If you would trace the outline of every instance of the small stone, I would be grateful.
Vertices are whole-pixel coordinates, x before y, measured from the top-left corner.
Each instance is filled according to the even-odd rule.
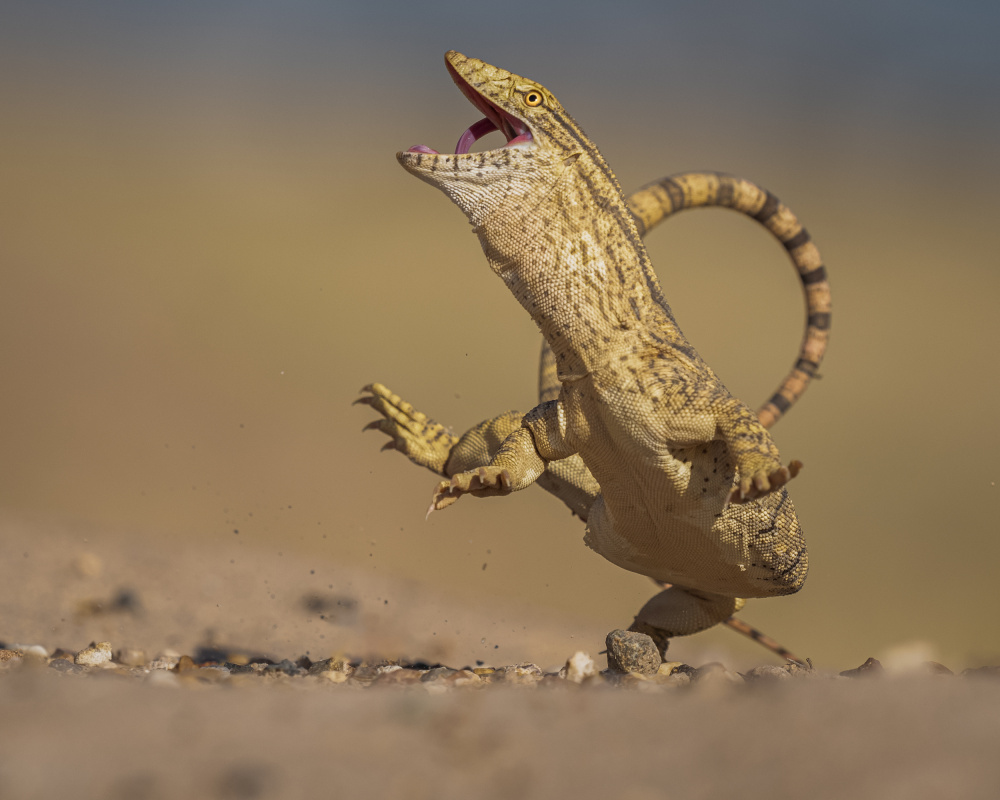
[[[513,685],[535,686],[540,681],[543,676],[542,670],[535,664],[526,662],[520,664],[503,666],[494,673],[494,677]]]
[[[799,678],[806,677],[810,678],[829,677],[826,675],[816,670],[813,665],[810,659],[807,658],[805,664],[794,661],[789,661],[783,668],[793,677]]]
[[[308,672],[312,675],[323,675],[328,672],[336,672],[348,676],[355,670],[345,658],[331,658],[316,662],[309,667]]]
[[[865,677],[869,678],[874,677],[880,677],[884,675],[884,669],[879,661],[874,658],[868,658],[862,665],[857,668],[840,672],[840,676],[850,678]]]
[[[482,677],[494,674],[496,672],[495,668],[491,667],[477,667],[473,669],[474,673]]]
[[[284,659],[276,664],[269,664],[264,668],[263,673],[270,675],[283,674],[289,676],[295,676],[305,674],[306,670],[300,668],[293,662],[288,659]]]
[[[923,665],[924,672],[933,675],[954,676],[954,672],[944,665],[938,662],[932,661],[926,661]]]
[[[165,650],[160,653],[153,661],[148,664],[148,669],[171,670],[180,662],[181,654],[172,650]]]
[[[691,677],[696,671],[688,665],[681,662],[664,662],[660,666],[656,674],[657,682],[662,685],[669,686],[683,686],[688,685],[691,681]]]
[[[571,682],[579,684],[590,678],[594,677],[597,673],[596,665],[590,655],[581,651],[578,651],[566,661],[565,669],[565,678]]]
[[[88,647],[77,653],[75,657],[75,664],[85,666],[99,666],[110,662],[112,657],[112,645],[108,642],[99,642]]]
[[[960,674],[964,677],[995,679],[1000,678],[1000,666],[983,666],[975,668],[967,668]]]
[[[229,669],[220,665],[206,665],[186,674],[196,678],[201,681],[209,683],[216,683],[224,681],[230,678],[231,674]]]
[[[483,681],[480,677],[472,671],[467,669],[462,669],[456,671],[444,678],[444,682],[449,685],[460,688],[462,687],[477,686],[481,685]]]
[[[749,683],[754,682],[764,682],[771,683],[790,679],[791,675],[787,669],[773,665],[764,665],[755,667],[743,674],[743,679]]]
[[[419,670],[403,668],[397,665],[395,669],[383,671],[375,683],[377,686],[404,686],[419,683],[421,682],[423,671]]]
[[[199,668],[198,666],[191,657],[187,655],[182,655],[172,670],[180,674],[191,672]]]
[[[606,637],[608,669],[620,672],[632,672],[647,675],[656,674],[662,661],[659,650],[651,637],[646,634],[632,631],[614,630]]]
[[[72,674],[80,673],[84,672],[84,668],[67,659],[61,658],[51,660],[48,666],[57,671]]]
[[[8,647],[13,650],[20,651],[26,657],[30,657],[46,659],[49,657],[49,652],[44,646],[38,645],[14,644]]]
[[[431,669],[424,672],[420,679],[424,683],[443,679],[456,672],[456,670],[444,666]]]
[[[326,670],[315,673],[320,679],[336,684],[344,683],[348,681],[349,675],[345,672],[334,670]]]
[[[18,662],[22,659],[24,652],[19,649],[0,649],[0,665],[5,665],[9,663]]]

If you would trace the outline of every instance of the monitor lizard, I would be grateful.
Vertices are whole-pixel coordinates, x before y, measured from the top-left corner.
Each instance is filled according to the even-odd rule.
[[[664,653],[670,637],[694,633],[724,621],[748,633],[732,616],[748,598],[789,594],[800,590],[807,572],[806,546],[785,484],[800,471],[800,461],[783,466],[767,429],[804,393],[822,358],[830,325],[830,290],[818,251],[796,217],[773,196],[748,181],[714,173],[686,173],[648,185],[626,199],[603,157],[553,95],[538,83],[452,51],[445,56],[449,72],[465,96],[486,116],[463,133],[454,154],[441,154],[421,144],[396,155],[403,168],[445,192],[466,213],[492,267],[539,326],[544,338],[539,378],[540,404],[527,414],[512,411],[485,421],[458,438],[378,383],[367,386],[361,399],[384,416],[365,427],[378,429],[392,437],[384,449],[398,449],[416,463],[450,479],[438,484],[429,510],[443,509],[464,494],[495,497],[538,483],[559,498],[587,523],[585,543],[614,564],[650,577],[665,587],[638,612],[631,629],[650,634]],[[710,206],[730,207],[756,219],[781,241],[798,271],[807,298],[807,327],[797,363],[773,396],[757,414],[731,395],[683,335],[662,292],[640,237],[678,209]],[[472,142],[496,129],[509,141],[501,148],[470,154]]]

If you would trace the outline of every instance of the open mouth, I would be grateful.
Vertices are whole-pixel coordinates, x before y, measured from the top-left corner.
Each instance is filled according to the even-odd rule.
[[[450,62],[446,62],[449,72],[461,91],[485,116],[466,130],[461,136],[456,146],[455,153],[460,155],[469,153],[471,147],[477,140],[494,131],[501,131],[508,141],[503,147],[510,147],[532,142],[532,135],[525,123],[492,103],[473,89],[455,69]],[[439,152],[425,145],[416,145],[409,148],[407,152],[439,155]]]

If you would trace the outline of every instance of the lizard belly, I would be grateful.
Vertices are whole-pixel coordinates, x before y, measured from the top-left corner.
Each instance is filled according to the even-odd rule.
[[[688,424],[680,443],[667,440],[663,426],[652,427],[641,422],[658,416],[641,412],[615,413],[616,406],[596,402],[594,388],[581,382],[567,393],[564,385],[564,402],[588,422],[578,443],[580,455],[601,486],[601,494],[589,515],[585,543],[605,558],[623,568],[668,583],[731,596],[750,597],[787,593],[800,587],[805,571],[805,550],[790,501],[779,504],[765,498],[743,506],[727,506],[727,497],[734,483],[735,469],[724,442],[706,436],[704,441],[691,441],[697,426]],[[772,557],[775,546],[785,555],[776,561]]]

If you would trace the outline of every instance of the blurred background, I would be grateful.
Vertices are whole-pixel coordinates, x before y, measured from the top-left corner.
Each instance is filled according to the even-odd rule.
[[[553,91],[601,148],[627,192],[672,172],[709,168],[748,177],[780,196],[806,224],[826,258],[834,293],[834,326],[823,376],[774,432],[783,456],[807,463],[791,489],[811,551],[811,574],[801,594],[749,603],[742,616],[805,656],[839,669],[907,648],[959,668],[1000,658],[998,494],[998,203],[1000,112],[1000,9],[977,2],[800,2],[348,3],[286,2],[34,2],[0,10],[0,507],[7,518],[136,542],[168,542],[179,550],[255,548],[445,588],[460,603],[517,599],[570,619],[592,653],[653,594],[649,580],[619,570],[584,547],[582,525],[540,489],[493,501],[468,501],[423,521],[435,478],[397,454],[377,452],[385,437],[360,431],[372,412],[350,405],[362,385],[377,379],[458,432],[502,410],[533,407],[539,334],[488,267],[461,211],[396,165],[395,151],[420,143],[445,151],[478,116],[446,74],[441,55],[450,47],[537,80]],[[650,252],[680,325],[730,388],[753,406],[764,400],[793,362],[804,322],[800,289],[780,249],[755,223],[723,211],[698,211],[670,220],[648,236]],[[722,648],[753,648],[723,629],[693,638]]]

